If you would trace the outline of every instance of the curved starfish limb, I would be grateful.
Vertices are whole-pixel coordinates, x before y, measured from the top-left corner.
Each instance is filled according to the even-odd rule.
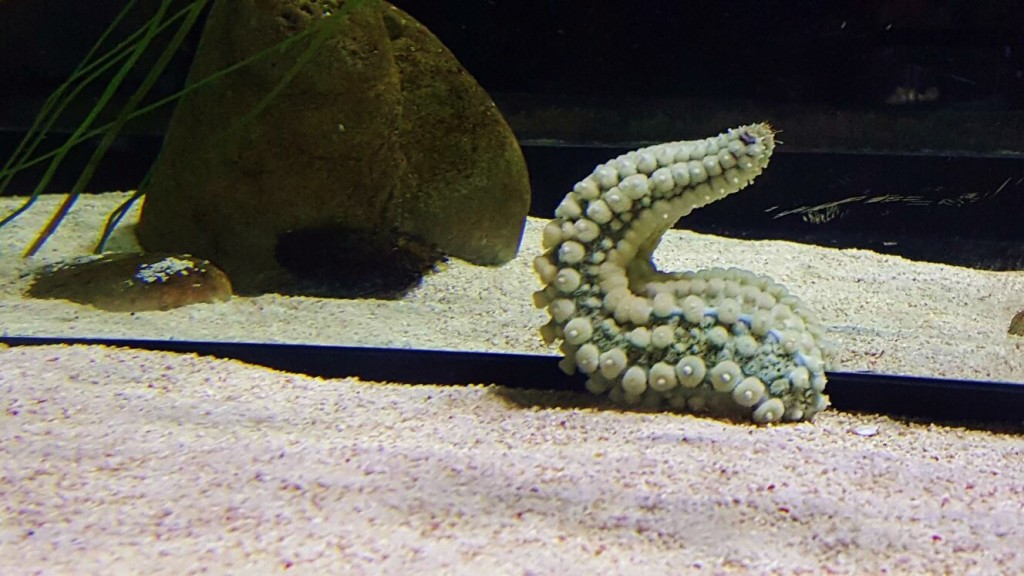
[[[545,228],[542,242],[547,250],[533,264],[545,287],[533,295],[536,305],[547,308],[552,320],[540,330],[547,342],[561,341],[564,371],[588,374],[587,388],[594,393],[609,395],[614,402],[652,409],[667,408],[727,416],[744,416],[759,423],[806,420],[827,406],[823,328],[798,298],[768,277],[737,269],[715,269],[678,273],[658,272],[651,258],[665,232],[693,210],[745,188],[767,165],[775,146],[773,130],[767,123],[743,126],[703,140],[666,143],[629,152],[598,166],[568,193]]]

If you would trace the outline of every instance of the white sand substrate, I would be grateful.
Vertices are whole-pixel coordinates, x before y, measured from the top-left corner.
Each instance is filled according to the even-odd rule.
[[[0,574],[222,573],[667,574],[1009,574],[1024,573],[1024,439],[1019,434],[910,423],[879,416],[824,412],[811,423],[758,427],[675,414],[646,414],[615,410],[582,394],[514,391],[497,387],[435,387],[310,378],[212,358],[90,346],[0,348]],[[528,263],[538,253],[539,222],[530,221],[520,258],[496,270],[454,261],[403,301],[353,301],[265,296],[154,313],[116,314],[64,302],[25,299],[26,273],[40,264],[87,253],[107,212],[124,194],[84,197],[52,241],[30,262],[18,255],[59,200],[48,198],[0,233],[0,333],[19,335],[296,342],[554,354],[535,334],[546,315],[532,308],[530,293],[538,287]],[[1024,304],[1024,274],[975,271],[850,250],[833,250],[782,242],[751,242],[671,231],[657,254],[663,270],[733,265],[774,276],[818,312],[835,344],[837,368],[1024,382],[1022,341],[1005,333],[1010,319]],[[112,249],[131,249],[133,241],[128,227],[116,236]],[[1,216],[13,206],[12,199],[0,199]]]

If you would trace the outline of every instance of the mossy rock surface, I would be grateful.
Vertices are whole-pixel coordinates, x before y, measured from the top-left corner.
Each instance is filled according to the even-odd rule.
[[[186,252],[216,261],[229,275],[239,294],[292,289],[295,278],[274,258],[278,239],[297,230],[328,226],[412,235],[438,247],[443,252],[478,264],[497,265],[512,259],[517,252],[530,197],[526,167],[514,135],[490,99],[452,55],[429,31],[403,12],[383,2],[369,2],[349,12],[318,51],[263,111],[239,127],[242,118],[261,102],[299,58],[308,43],[304,40],[190,93],[179,103],[150,183],[137,233],[146,250]],[[285,0],[218,0],[212,10],[189,78],[192,83],[304,30],[327,12],[338,11],[340,2]]]

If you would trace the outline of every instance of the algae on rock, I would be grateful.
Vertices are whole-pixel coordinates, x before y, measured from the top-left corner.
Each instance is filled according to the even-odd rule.
[[[488,96],[432,34],[406,14],[384,2],[367,2],[332,24],[328,37],[313,51],[307,43],[319,41],[317,34],[186,94],[175,110],[161,155],[154,167],[137,233],[146,250],[186,252],[210,259],[226,270],[240,294],[287,289],[297,279],[275,259],[275,248],[281,236],[302,229],[329,226],[385,234],[396,232],[415,236],[449,254],[480,264],[501,264],[516,255],[529,202],[529,184],[523,159],[513,134]],[[342,2],[289,0],[219,0],[212,8],[189,79],[190,85],[311,26],[324,24]],[[293,68],[298,70],[284,85],[281,80]],[[297,69],[293,63],[303,56],[309,59]],[[265,97],[282,84],[269,103]]]

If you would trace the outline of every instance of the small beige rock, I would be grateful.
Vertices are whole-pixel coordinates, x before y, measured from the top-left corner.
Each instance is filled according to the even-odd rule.
[[[852,429],[852,432],[856,435],[864,437],[870,437],[878,435],[880,430],[879,426],[875,424],[865,424],[863,425],[859,425]]]
[[[101,255],[82,257],[67,262],[47,266],[36,273],[28,292],[30,297],[48,299],[64,299],[83,304],[88,304],[107,311],[128,312],[167,310],[195,303],[225,301],[231,298],[231,284],[226,274],[208,261],[187,255],[162,253],[110,253]]]

